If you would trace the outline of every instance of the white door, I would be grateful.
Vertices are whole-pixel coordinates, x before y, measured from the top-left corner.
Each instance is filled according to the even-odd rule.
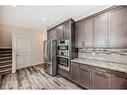
[[[18,69],[30,66],[31,64],[31,43],[32,43],[31,39],[23,38],[17,38],[16,41],[16,61],[17,65],[16,63],[17,70]]]

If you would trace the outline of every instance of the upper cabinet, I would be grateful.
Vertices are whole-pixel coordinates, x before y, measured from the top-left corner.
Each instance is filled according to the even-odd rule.
[[[123,8],[118,8],[113,10],[109,12],[109,18],[108,20],[109,24],[108,22],[109,29],[108,38],[109,36],[108,40],[108,43],[109,47],[116,47],[120,48],[118,47],[122,48],[127,47],[127,27],[126,29],[127,21],[127,8],[125,7]]]
[[[93,47],[93,18],[89,18],[91,19],[87,19],[85,22],[85,26],[84,37],[85,47]]]
[[[63,38],[64,31],[64,27],[65,26],[61,25],[57,27],[56,27],[57,39],[59,39]]]
[[[108,30],[107,25],[107,19],[108,21],[107,13],[105,13],[94,17],[94,47],[107,47],[107,28]]]
[[[91,18],[80,22],[77,22],[75,25],[75,43],[76,41],[75,45],[77,46],[74,46],[78,48],[87,47],[93,47],[93,18]]]
[[[75,25],[75,47],[79,48],[84,47],[85,47],[84,42],[84,30],[85,32],[84,22],[83,21],[81,22],[77,22]]]
[[[56,40],[57,39],[56,30],[54,29],[50,29],[52,30],[48,30],[47,35],[47,39],[52,40]]]
[[[69,23],[72,23],[68,21],[64,23],[63,26],[64,31],[63,34],[63,38],[70,38],[71,36],[71,32],[68,31],[71,31],[70,27],[71,29],[71,24]]]
[[[127,13],[127,7],[123,6],[119,6],[119,7],[107,9],[107,10],[97,13],[80,21],[76,22],[75,27],[75,34],[76,32],[75,39],[75,47],[80,48],[88,47],[103,48],[126,48],[127,46]],[[90,19],[87,19],[88,18]]]
[[[71,28],[74,28],[74,21],[71,19],[68,20],[62,23],[47,31],[48,39],[50,40],[55,38],[56,40],[59,39],[57,40],[62,39],[71,39],[75,38],[71,36],[74,35],[74,29]],[[55,36],[55,37],[54,38],[54,36]]]

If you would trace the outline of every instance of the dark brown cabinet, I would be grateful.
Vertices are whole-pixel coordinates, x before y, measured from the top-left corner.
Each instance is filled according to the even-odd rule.
[[[85,47],[93,47],[93,18],[89,18],[91,19],[87,19],[85,22],[85,24],[84,37]]]
[[[90,66],[82,65],[80,63],[79,68],[79,73],[78,77],[79,79],[79,83],[82,87],[86,88],[90,88],[91,84],[91,69],[88,67]]]
[[[111,87],[111,72],[109,72],[109,70],[102,69],[98,68],[94,68],[92,74],[92,81],[93,79],[92,83],[93,81],[92,88],[95,89],[110,89]]]
[[[57,39],[56,30],[54,29],[52,29],[47,32],[47,36],[48,38],[46,39],[52,40],[56,40]]]
[[[59,74],[63,77],[67,79],[70,79],[71,78],[70,71],[65,70],[61,68],[58,68],[58,74]]]
[[[112,88],[115,89],[127,89],[127,74],[122,72],[113,71],[112,76]]]
[[[69,22],[65,22],[63,26],[64,26],[63,38],[70,38],[71,36],[71,32],[69,32],[71,27],[71,22],[67,21]]]
[[[71,65],[71,78],[70,76],[71,81],[72,81],[85,88],[90,89],[127,89],[127,73],[120,72],[107,69],[97,67],[83,64],[74,62],[72,62]]]
[[[126,22],[126,18],[127,14],[126,16],[127,13],[126,8],[125,8],[121,7],[123,8],[118,8],[113,10],[109,12],[109,25],[108,23],[109,27],[109,36],[108,34],[109,40],[108,41],[109,47],[121,47],[122,48],[127,47],[127,32],[125,28],[126,28],[125,24]]]
[[[93,47],[93,18],[89,18],[91,19],[84,20],[75,24],[75,31],[76,35],[75,36],[76,46],[74,46],[78,48],[87,47]]]
[[[71,66],[71,77],[72,81],[76,82],[74,83],[79,83],[79,75],[80,77],[79,72],[79,68],[77,63],[72,63]]]
[[[90,82],[91,78],[91,69],[90,71],[89,66],[78,64],[80,63],[72,63],[71,66],[71,77],[72,81],[73,81],[81,86],[85,88],[90,88],[90,87],[91,83],[90,85],[91,81]]]
[[[76,48],[80,48],[85,47],[84,36],[85,27],[84,26],[84,21],[80,22],[77,22],[75,25],[75,46]]]
[[[108,27],[107,29],[107,23],[108,17],[107,13],[105,13],[94,17],[94,47],[107,47],[107,31]]]
[[[64,26],[62,25],[60,25],[56,27],[57,39],[59,39],[63,38],[64,32]]]

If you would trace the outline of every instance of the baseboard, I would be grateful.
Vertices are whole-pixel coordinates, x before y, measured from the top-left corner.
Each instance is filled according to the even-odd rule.
[[[17,70],[30,67],[38,65],[43,64],[43,62],[41,62],[31,65],[21,68],[16,68],[16,70]]]

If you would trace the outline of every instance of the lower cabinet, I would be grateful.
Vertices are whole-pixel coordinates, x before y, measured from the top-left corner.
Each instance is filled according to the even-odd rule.
[[[82,87],[86,88],[90,88],[91,86],[91,71],[89,67],[90,66],[83,65],[79,65],[79,83]]]
[[[80,77],[78,65],[80,64],[74,63],[72,64],[71,65],[71,80],[78,84],[79,84],[80,81],[79,78]]]
[[[58,74],[67,79],[70,79],[70,72],[61,68],[58,68]]]
[[[111,72],[108,70],[98,68],[94,68],[92,72],[92,84],[93,82],[92,87],[94,89],[110,89],[111,87]]]
[[[72,81],[76,83],[85,88],[90,88],[90,87],[91,83],[90,85],[91,76],[91,72],[89,68],[89,66],[83,65],[81,65],[77,63],[72,63],[71,66],[71,77]]]
[[[71,75],[70,80],[83,87],[89,89],[127,89],[127,73],[125,73],[117,71],[110,70],[97,67],[93,66],[91,66],[87,65],[74,62],[72,62],[71,65]]]
[[[112,76],[112,88],[115,89],[127,89],[127,73],[119,72],[113,71]]]

